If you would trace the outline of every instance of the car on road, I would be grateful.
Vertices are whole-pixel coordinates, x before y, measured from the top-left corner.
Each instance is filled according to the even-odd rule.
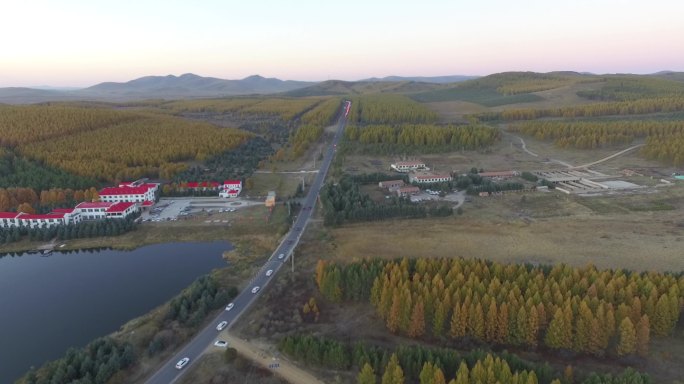
[[[216,328],[218,332],[222,330],[225,329],[228,324],[227,321],[223,321],[219,323]]]
[[[256,294],[260,289],[260,287],[258,286],[254,286],[256,287],[252,288],[251,292],[254,294]]]
[[[189,362],[191,360],[187,357],[185,357],[183,358],[177,362],[176,366],[175,364],[176,369],[180,369],[179,370],[186,366]]]
[[[223,340],[217,340],[216,342],[215,340],[214,346],[219,347],[226,347],[228,344],[229,343]]]
[[[278,259],[280,260],[284,259],[285,255],[282,253],[278,255]]]
[[[271,276],[273,274],[273,270],[272,269],[267,271],[266,272],[266,276]]]
[[[234,306],[234,302],[233,304],[232,302],[228,304],[225,309],[226,311],[230,311]]]

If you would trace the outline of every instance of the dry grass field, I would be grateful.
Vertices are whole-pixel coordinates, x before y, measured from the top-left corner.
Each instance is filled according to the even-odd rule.
[[[600,268],[624,268],[635,270],[684,271],[684,260],[681,256],[684,245],[684,209],[681,203],[669,210],[659,210],[659,201],[682,199],[675,196],[651,196],[652,205],[639,196],[632,204],[618,199],[571,197],[541,193],[523,198],[519,194],[500,198],[474,198],[473,203],[466,203],[464,215],[441,219],[411,220],[356,224],[329,230],[334,252],[329,257],[338,260],[372,257],[396,258],[401,257],[454,257],[481,258],[504,262],[525,262],[546,264],[567,263],[576,266],[593,264]]]

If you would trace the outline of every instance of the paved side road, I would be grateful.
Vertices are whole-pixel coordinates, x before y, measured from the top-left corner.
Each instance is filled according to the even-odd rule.
[[[290,383],[295,384],[325,384],[307,371],[301,369],[292,363],[282,357],[274,361],[271,353],[255,345],[241,339],[227,332],[222,335],[221,339],[224,339],[229,342],[228,347],[235,348],[240,355],[268,369]],[[275,363],[279,363],[278,368],[268,368]]]

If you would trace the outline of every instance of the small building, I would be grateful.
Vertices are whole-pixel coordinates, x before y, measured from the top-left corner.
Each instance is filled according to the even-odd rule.
[[[202,182],[189,182],[180,184],[180,189],[189,190],[203,191],[218,190],[220,185],[217,181],[204,181]]]
[[[219,197],[227,198],[231,198],[238,197],[240,192],[239,190],[231,189],[225,189],[220,192],[219,193]]]
[[[478,174],[478,175],[482,177],[495,178],[508,178],[512,177],[519,176],[519,172],[515,171],[492,171],[490,172],[482,172]]]
[[[409,181],[412,183],[419,183],[423,184],[432,183],[447,182],[452,180],[452,176],[449,174],[440,174],[425,172],[421,172],[417,173],[414,173],[409,176]]]
[[[111,202],[83,202],[78,204],[75,208],[81,215],[84,220],[98,220],[106,218],[106,212],[111,206],[116,204]]]
[[[75,211],[79,213],[84,220],[98,220],[112,218],[125,218],[139,211],[141,205],[145,203],[121,202],[84,202],[79,204],[75,207]]]
[[[105,210],[105,217],[108,219],[122,219],[127,217],[139,211],[140,209],[136,203],[128,202],[119,202],[113,204]]]
[[[242,188],[242,180],[225,180],[221,186],[219,192],[219,196],[225,198],[231,198],[238,197],[241,192]]]
[[[226,189],[230,190],[234,190],[241,191],[243,186],[241,180],[226,180],[221,187],[221,189],[226,190]]]
[[[424,162],[420,161],[401,161],[391,164],[390,167],[391,169],[402,173],[406,173],[418,170],[429,170]]]
[[[378,184],[380,188],[387,188],[391,190],[400,187],[404,186],[404,181],[402,180],[391,180],[387,181],[382,181]]]
[[[276,200],[276,192],[274,191],[269,191],[265,202],[266,207],[271,208],[272,208],[275,206]]]
[[[65,224],[76,224],[82,221],[82,217],[79,210],[75,208],[56,208],[58,209],[53,209],[52,213],[60,213],[64,214],[64,220]]]
[[[415,186],[403,186],[405,187],[401,187],[397,188],[395,192],[396,192],[399,197],[404,197],[417,194],[420,193],[420,188]]]

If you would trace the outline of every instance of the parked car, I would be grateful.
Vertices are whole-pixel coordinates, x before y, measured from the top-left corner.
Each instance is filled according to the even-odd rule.
[[[281,254],[278,255],[278,259],[281,260],[285,257],[285,255],[281,253]]]
[[[175,367],[180,370],[188,364],[190,360],[188,357],[185,357],[178,361]]]
[[[266,276],[271,276],[273,274],[273,270],[271,269],[272,270],[267,270],[266,272]]]
[[[260,289],[260,287],[258,286],[256,286],[250,291],[254,294],[256,294]]]
[[[230,311],[234,306],[234,302],[233,304],[232,302],[228,304],[225,309],[226,311]]]
[[[218,332],[222,330],[225,329],[228,324],[227,321],[223,321],[219,323],[216,328]]]
[[[215,340],[214,346],[219,347],[225,347],[229,344],[226,341],[222,340],[217,340],[216,342]]]

